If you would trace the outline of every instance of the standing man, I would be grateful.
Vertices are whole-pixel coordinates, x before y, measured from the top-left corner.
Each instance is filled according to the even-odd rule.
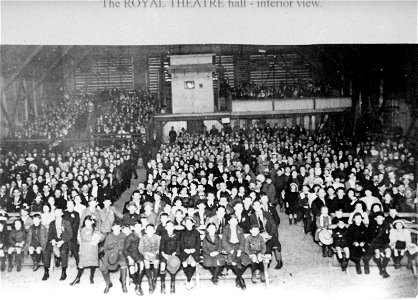
[[[77,234],[79,229],[80,223],[80,218],[79,213],[74,210],[75,204],[73,200],[69,200],[68,202],[67,200],[67,209],[63,214],[63,219],[67,220],[71,225],[73,236],[70,241],[69,244],[69,250],[75,259],[76,263],[77,267],[78,266],[79,260],[78,247]]]
[[[170,131],[169,134],[169,140],[170,144],[172,144],[176,141],[177,137],[177,135],[176,131],[175,131],[173,126],[172,126]]]

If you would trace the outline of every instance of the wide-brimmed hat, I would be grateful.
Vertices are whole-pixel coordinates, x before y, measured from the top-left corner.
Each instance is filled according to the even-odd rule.
[[[166,267],[168,272],[172,274],[175,274],[179,269],[181,264],[180,259],[176,256],[170,255],[167,259],[167,267]]]
[[[106,252],[103,258],[103,263],[105,268],[109,270],[113,271],[117,269],[119,265],[118,263],[120,258],[120,254],[119,250],[115,249],[113,249]]]
[[[322,186],[323,186],[324,181],[323,180],[322,178],[318,177],[317,176],[314,180],[314,184],[316,184]]]
[[[398,220],[393,221],[392,225],[395,229],[395,227],[397,223],[401,223],[405,229],[405,224],[404,220],[400,219],[396,219]]]
[[[418,246],[415,244],[411,243],[411,244],[407,246],[407,249],[411,256],[412,255],[413,255],[418,252]]]
[[[411,180],[412,180],[413,175],[411,174],[412,175],[408,174],[404,174],[401,178],[402,181],[406,179]]]
[[[331,245],[333,242],[333,240],[331,232],[328,230],[324,229],[319,232],[318,237],[319,241],[324,245]]]

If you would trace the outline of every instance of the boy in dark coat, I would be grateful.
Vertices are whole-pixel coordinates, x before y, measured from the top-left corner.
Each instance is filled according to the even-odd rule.
[[[178,256],[179,251],[179,233],[174,230],[174,223],[171,221],[167,221],[166,225],[165,230],[161,236],[160,249],[160,268],[161,288],[161,292],[165,294],[165,279],[167,271],[167,264],[169,256]],[[173,294],[175,293],[175,284],[176,272],[170,274],[171,278],[170,285],[170,293]]]
[[[41,224],[41,217],[38,213],[33,216],[33,225],[29,228],[28,232],[27,241],[27,245],[29,246],[28,251],[32,257],[33,263],[33,271],[38,270],[40,261],[42,260],[42,253],[46,247],[47,240],[48,236],[47,228]]]
[[[133,227],[136,222],[141,219],[140,215],[136,213],[137,207],[134,201],[130,201],[128,205],[128,213],[125,213],[123,216],[122,221],[122,225],[126,225],[131,226]]]
[[[31,204],[31,212],[34,213],[42,213],[42,210],[44,203],[42,200],[42,199],[41,195],[37,195],[34,200]]]
[[[74,208],[75,204],[73,200],[69,200],[66,205],[67,209],[64,211],[63,215],[63,219],[67,220],[71,224],[72,232],[74,233],[69,243],[69,250],[72,254],[75,259],[76,263],[77,267],[78,266],[79,260],[79,253],[78,255],[79,249],[77,237],[77,234],[79,230],[80,222],[80,216],[78,212],[74,211]]]
[[[336,227],[332,231],[333,242],[333,246],[334,246],[337,252],[337,258],[339,261],[343,272],[345,272],[347,268],[350,255],[349,250],[349,246],[347,240],[347,230],[345,222],[344,223],[345,219],[336,217],[332,220],[332,224]]]
[[[370,251],[370,255],[374,255],[373,259],[376,263],[379,269],[379,274],[384,278],[388,278],[390,275],[387,273],[386,268],[390,259],[391,255],[391,249],[389,245],[389,231],[390,227],[386,225],[384,221],[385,219],[383,212],[378,212],[375,216],[375,220],[370,227],[371,241],[369,251]]]
[[[115,220],[112,226],[112,232],[108,234],[105,240],[104,245],[104,255],[103,260],[106,258],[106,253],[111,251],[118,252],[118,259],[117,263],[120,268],[120,280],[122,285],[122,289],[125,294],[127,291],[126,284],[127,268],[126,259],[122,254],[125,244],[126,236],[121,230],[121,224],[119,220]],[[104,261],[102,261],[101,264],[100,269],[103,275],[106,285],[104,292],[106,295],[113,285],[110,280],[109,269]]]
[[[347,241],[349,245],[350,253],[350,258],[356,265],[356,270],[357,274],[362,274],[360,262],[362,258],[364,262],[364,268],[365,274],[369,274],[369,262],[370,258],[368,255],[368,244],[370,240],[369,229],[364,225],[361,213],[355,213],[353,217],[353,223],[348,227],[347,236]]]
[[[136,221],[135,226],[134,224],[134,229],[127,237],[124,244],[123,253],[128,263],[129,268],[129,272],[135,284],[135,291],[137,295],[143,295],[143,292],[141,286],[143,276],[144,264],[143,260],[143,256],[138,249],[141,236],[142,227],[139,221]]]

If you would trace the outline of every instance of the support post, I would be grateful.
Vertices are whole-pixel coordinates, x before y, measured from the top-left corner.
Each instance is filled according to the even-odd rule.
[[[36,120],[38,117],[38,108],[37,101],[38,91],[35,87],[33,90],[33,102],[34,114]],[[35,85],[35,80],[32,80],[32,87],[36,86]]]
[[[28,96],[26,92],[26,81],[23,77],[21,84],[22,83],[24,94],[24,103],[25,121],[27,122],[29,119],[29,101]]]
[[[8,114],[6,107],[6,93],[3,91],[2,95],[1,108],[4,116],[6,120],[10,127],[12,124]]]

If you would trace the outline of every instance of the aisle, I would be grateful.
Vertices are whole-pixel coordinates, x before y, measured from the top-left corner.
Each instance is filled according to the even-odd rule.
[[[388,270],[391,277],[385,280],[379,275],[376,267],[371,266],[371,275],[357,275],[351,262],[347,274],[343,273],[332,258],[324,258],[320,247],[313,242],[312,234],[305,235],[303,231],[303,223],[299,221],[298,225],[289,225],[287,214],[279,213],[281,220],[279,228],[279,235],[282,246],[282,252],[284,267],[280,270],[275,270],[276,263],[274,257],[269,269],[271,283],[270,290],[280,290],[281,294],[304,296],[309,295],[326,295],[330,297],[341,296],[341,292],[351,296],[357,295],[361,297],[367,294],[376,297],[412,297],[417,294],[417,279],[412,272],[404,267],[398,270],[390,266]],[[145,169],[137,169],[138,175],[138,180],[131,180],[131,188],[123,193],[115,206],[119,209],[127,201],[139,182],[143,182],[146,176]],[[234,283],[230,279],[221,284],[232,287],[232,291],[237,292],[233,288]],[[211,288],[210,282],[204,280],[202,285],[199,289]],[[247,282],[248,288],[259,287],[265,291],[264,287]]]
[[[138,185],[140,182],[144,182],[146,177],[146,172],[144,168],[139,169],[138,167],[137,170],[138,179],[131,179],[131,181],[130,188],[124,191],[118,200],[114,203],[115,208],[122,212],[125,202],[130,200],[130,198],[133,192],[137,189]]]
[[[363,274],[358,276],[352,263],[348,269],[348,274],[343,273],[339,267],[333,266],[333,258],[323,258],[321,248],[313,242],[312,234],[304,235],[302,221],[296,225],[289,226],[288,218],[284,213],[280,213],[281,223],[279,230],[280,242],[281,240],[284,265],[281,270],[271,270],[274,280],[272,284],[278,287],[299,295],[305,294],[305,292],[321,295],[326,295],[332,297],[345,295],[352,297],[363,297],[366,295],[373,297],[413,297],[417,295],[417,278],[405,266],[401,269],[395,270],[393,266],[388,267],[387,269],[391,277],[387,279],[383,279],[378,273],[377,267],[371,266],[369,275]]]

